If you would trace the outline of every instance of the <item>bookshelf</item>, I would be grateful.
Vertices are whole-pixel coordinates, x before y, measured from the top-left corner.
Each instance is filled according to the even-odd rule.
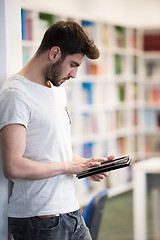
[[[160,144],[160,105],[160,85],[159,87],[160,79],[160,48],[159,44],[160,34],[160,29],[145,29],[143,35],[143,54],[142,69],[141,76],[143,76],[140,81],[141,97],[141,107],[140,111],[141,127],[143,133],[141,137],[143,145],[143,150],[142,157],[147,158],[154,156],[160,156],[160,152],[159,148]]]
[[[73,151],[82,156],[89,158],[93,156],[106,156],[112,154],[116,156],[126,155],[130,155],[134,162],[150,156],[154,154],[160,154],[157,150],[160,144],[159,135],[158,130],[160,126],[160,104],[159,106],[160,90],[159,84],[160,78],[160,54],[146,53],[143,50],[143,40],[144,32],[140,29],[126,26],[112,25],[111,23],[92,21],[84,19],[74,19],[80,23],[88,35],[93,38],[100,51],[100,58],[95,61],[85,58],[75,80],[70,80],[65,86],[67,94],[68,106],[72,120],[72,126],[71,131],[73,143]],[[23,57],[23,65],[29,60],[37,48],[45,29],[56,20],[62,20],[69,19],[65,16],[55,15],[51,13],[25,8],[22,12],[22,21]],[[87,179],[79,180],[75,180],[76,186],[81,205],[85,205],[98,190],[107,187],[110,196],[116,195],[132,188],[132,166],[128,168],[114,171],[109,174],[109,178],[101,183],[92,183]],[[154,134],[154,141],[151,140]]]

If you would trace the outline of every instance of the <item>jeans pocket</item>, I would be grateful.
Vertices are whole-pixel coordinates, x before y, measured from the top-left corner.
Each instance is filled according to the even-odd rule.
[[[45,240],[62,239],[60,238],[53,238],[56,237],[59,233],[59,217],[54,217],[45,219],[41,219],[37,217],[33,217],[32,219],[31,217],[30,228],[29,233],[30,231],[29,239],[37,240],[41,240],[41,239]]]
[[[24,239],[22,238],[23,234],[23,227],[20,221],[12,218],[9,218],[9,223],[8,221],[9,229],[10,233],[12,234],[15,240]]]
[[[57,217],[45,218],[47,219],[42,219],[38,217],[35,217],[31,218],[31,227],[32,229],[36,229],[40,231],[40,230],[42,231],[53,230],[59,226],[59,217],[55,216]]]

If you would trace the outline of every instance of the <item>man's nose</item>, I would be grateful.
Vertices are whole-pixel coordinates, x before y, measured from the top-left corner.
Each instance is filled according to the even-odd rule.
[[[76,67],[72,69],[70,73],[70,77],[73,78],[75,78],[77,74],[78,68]]]

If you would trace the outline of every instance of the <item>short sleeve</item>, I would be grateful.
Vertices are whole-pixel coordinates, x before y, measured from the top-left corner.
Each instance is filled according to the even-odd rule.
[[[27,100],[20,91],[7,90],[7,91],[2,92],[0,95],[0,128],[1,130],[4,126],[12,124],[21,124],[25,126],[27,128],[29,122],[30,114],[30,108],[27,103]]]

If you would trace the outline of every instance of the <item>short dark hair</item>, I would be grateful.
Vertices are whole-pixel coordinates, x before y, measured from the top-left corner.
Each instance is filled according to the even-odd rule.
[[[67,57],[65,56],[75,54],[77,53],[81,53],[87,56],[88,58],[93,59],[97,59],[99,56],[99,51],[97,47],[95,45],[93,40],[89,39],[89,38],[86,34],[83,29],[79,24],[74,21],[69,20],[67,21],[59,21],[54,24],[47,30],[46,31],[44,35],[40,45],[37,51],[37,54],[40,54],[47,50],[53,48],[51,47],[56,46],[60,47],[62,53],[62,57]]]

